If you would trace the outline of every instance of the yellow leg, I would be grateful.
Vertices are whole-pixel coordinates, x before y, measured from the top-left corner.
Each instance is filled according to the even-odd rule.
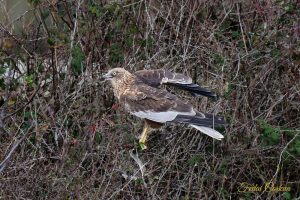
[[[147,125],[146,123],[143,129],[143,131],[140,137],[139,142],[140,145],[143,151],[145,149],[148,147],[145,145],[147,139],[148,129],[149,127]]]

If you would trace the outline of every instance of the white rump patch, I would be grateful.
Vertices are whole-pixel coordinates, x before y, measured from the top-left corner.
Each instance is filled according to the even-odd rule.
[[[220,140],[224,138],[224,136],[222,134],[215,130],[211,128],[202,126],[192,125],[190,125],[194,128],[195,128],[205,134],[215,139]]]
[[[179,112],[175,111],[157,112],[150,111],[142,112],[144,111],[134,112],[130,113],[136,116],[141,118],[145,118],[156,122],[164,123],[169,121],[173,121],[177,116],[177,115],[181,114],[184,115],[188,115],[192,116],[196,115],[195,111],[193,110],[190,112]]]

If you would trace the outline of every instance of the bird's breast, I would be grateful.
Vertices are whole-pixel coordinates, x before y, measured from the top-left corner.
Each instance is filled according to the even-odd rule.
[[[114,92],[115,96],[119,99],[117,100],[120,100],[120,97],[124,95],[126,92],[126,91],[130,90],[130,85],[124,83],[121,83],[117,84],[114,88]]]

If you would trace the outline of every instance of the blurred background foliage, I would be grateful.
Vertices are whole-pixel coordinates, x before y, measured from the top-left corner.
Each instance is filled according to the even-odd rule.
[[[300,137],[300,6],[298,0],[212,1],[203,0],[189,1],[160,1],[156,0],[144,1],[129,0],[121,1],[89,0],[5,0],[0,2],[0,144],[1,198],[8,199],[180,199],[267,199],[294,199],[300,196]],[[188,100],[199,110],[224,115],[229,125],[223,131],[226,138],[220,143],[183,126],[167,126],[151,135],[149,142],[149,150],[140,152],[135,138],[141,130],[141,121],[128,115],[117,105],[110,87],[100,76],[112,67],[123,67],[129,70],[164,68],[191,76],[193,81],[210,88],[218,94],[218,100],[212,101],[205,98],[194,98],[182,92],[178,95]],[[242,182],[261,185],[272,180],[276,186],[288,186],[292,190],[285,192],[238,192]],[[142,174],[134,157],[146,165]],[[174,93],[174,87],[166,89]]]

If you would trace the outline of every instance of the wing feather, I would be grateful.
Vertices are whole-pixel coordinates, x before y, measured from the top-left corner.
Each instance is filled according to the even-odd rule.
[[[178,115],[192,115],[190,116],[196,115],[196,113],[191,105],[187,104],[183,102],[174,95],[170,93],[165,90],[154,88],[144,84],[137,84],[129,90],[124,91],[120,98],[120,102],[125,105],[125,108],[132,114],[138,117],[148,119],[153,121],[158,122],[164,123],[165,122],[174,120]]]
[[[191,84],[192,83],[192,79],[189,77],[179,73],[174,73],[168,70],[162,69],[159,69],[155,70],[144,70],[136,71],[134,74],[139,78],[145,83],[151,86],[156,87],[157,87],[162,84],[169,83],[187,84]]]
[[[200,85],[194,84],[192,83],[192,79],[189,77],[179,73],[174,73],[168,70],[162,69],[158,69],[154,70],[143,70],[137,71],[133,74],[144,83],[153,87],[159,87],[159,86],[164,84],[173,86],[188,91],[195,96],[201,95],[214,98],[217,96],[214,93],[207,89],[199,86]]]

